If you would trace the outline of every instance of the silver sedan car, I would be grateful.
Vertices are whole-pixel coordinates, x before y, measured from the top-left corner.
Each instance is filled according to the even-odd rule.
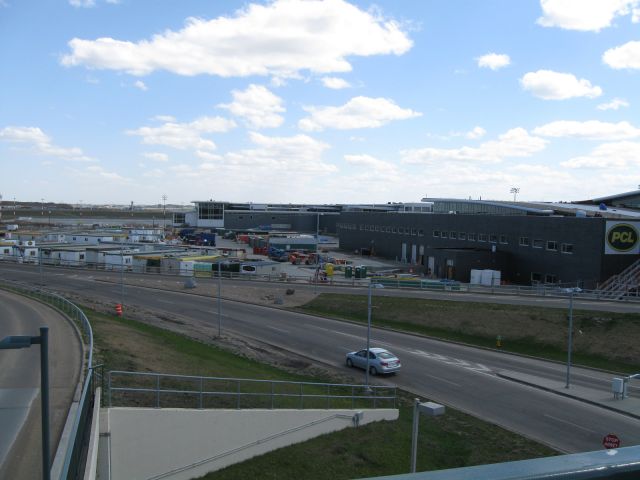
[[[385,374],[393,374],[399,371],[401,367],[401,362],[397,356],[385,349],[381,348],[369,348],[369,371],[370,375]],[[351,352],[346,355],[346,365],[349,367],[356,367],[366,369],[367,361],[367,349]]]

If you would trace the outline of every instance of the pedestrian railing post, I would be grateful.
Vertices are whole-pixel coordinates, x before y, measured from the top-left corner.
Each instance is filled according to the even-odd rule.
[[[160,375],[156,375],[156,408],[160,408]]]
[[[300,409],[303,409],[304,407],[303,387],[303,386],[302,382],[300,385]]]
[[[274,383],[272,380],[271,385],[271,409],[274,409]]]
[[[241,388],[241,384],[239,379],[237,382],[237,409],[240,409],[240,402]]]
[[[203,377],[200,377],[199,386],[199,409],[202,409],[203,407]]]

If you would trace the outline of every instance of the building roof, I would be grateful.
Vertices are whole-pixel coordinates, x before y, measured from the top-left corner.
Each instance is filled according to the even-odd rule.
[[[615,200],[624,198],[629,197],[640,197],[640,190],[634,190],[636,191],[632,191],[613,195],[597,198],[590,200],[592,202],[605,202],[611,200]]]

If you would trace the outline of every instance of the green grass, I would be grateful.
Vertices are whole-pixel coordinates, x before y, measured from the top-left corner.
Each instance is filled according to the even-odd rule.
[[[502,337],[500,350],[559,361],[566,361],[567,310],[562,309],[468,302],[461,302],[378,296],[374,298],[372,325],[488,348],[497,348],[497,335]],[[636,373],[640,363],[628,360],[635,354],[612,347],[632,335],[634,339],[640,337],[640,314],[630,314],[574,310],[574,340],[573,363],[585,366],[627,373]],[[297,309],[308,313],[362,323],[367,322],[367,297],[359,295],[322,294],[315,299]]]
[[[394,422],[380,422],[323,436],[279,450],[268,453],[250,460],[204,476],[204,480],[241,480],[250,478],[275,479],[303,478],[313,480],[323,480],[329,478],[334,480],[398,474],[409,472],[412,423],[412,408],[406,405],[401,407],[399,420]],[[426,419],[423,415],[420,421],[417,466],[417,471],[434,470],[508,461],[556,454],[551,449],[531,442],[523,438],[454,410],[448,409],[443,417]],[[509,448],[500,447],[509,444]]]
[[[394,422],[379,422],[326,435],[263,455],[205,476],[207,480],[260,478],[269,479],[303,478],[335,480],[406,473],[409,469],[411,436],[412,396],[401,391],[399,398],[400,418]],[[106,370],[122,370],[163,372],[176,374],[318,382],[335,381],[330,374],[321,378],[302,375],[279,369],[149,324],[83,309],[92,323],[96,350],[96,362],[104,362]],[[557,454],[553,450],[488,423],[452,409],[447,409],[445,416],[421,420],[417,464],[419,470],[442,469],[547,456]]]

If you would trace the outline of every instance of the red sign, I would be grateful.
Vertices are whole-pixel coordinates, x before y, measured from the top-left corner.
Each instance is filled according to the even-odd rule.
[[[607,434],[603,439],[602,443],[605,448],[610,449],[615,449],[620,447],[621,442],[619,438],[614,434]]]

